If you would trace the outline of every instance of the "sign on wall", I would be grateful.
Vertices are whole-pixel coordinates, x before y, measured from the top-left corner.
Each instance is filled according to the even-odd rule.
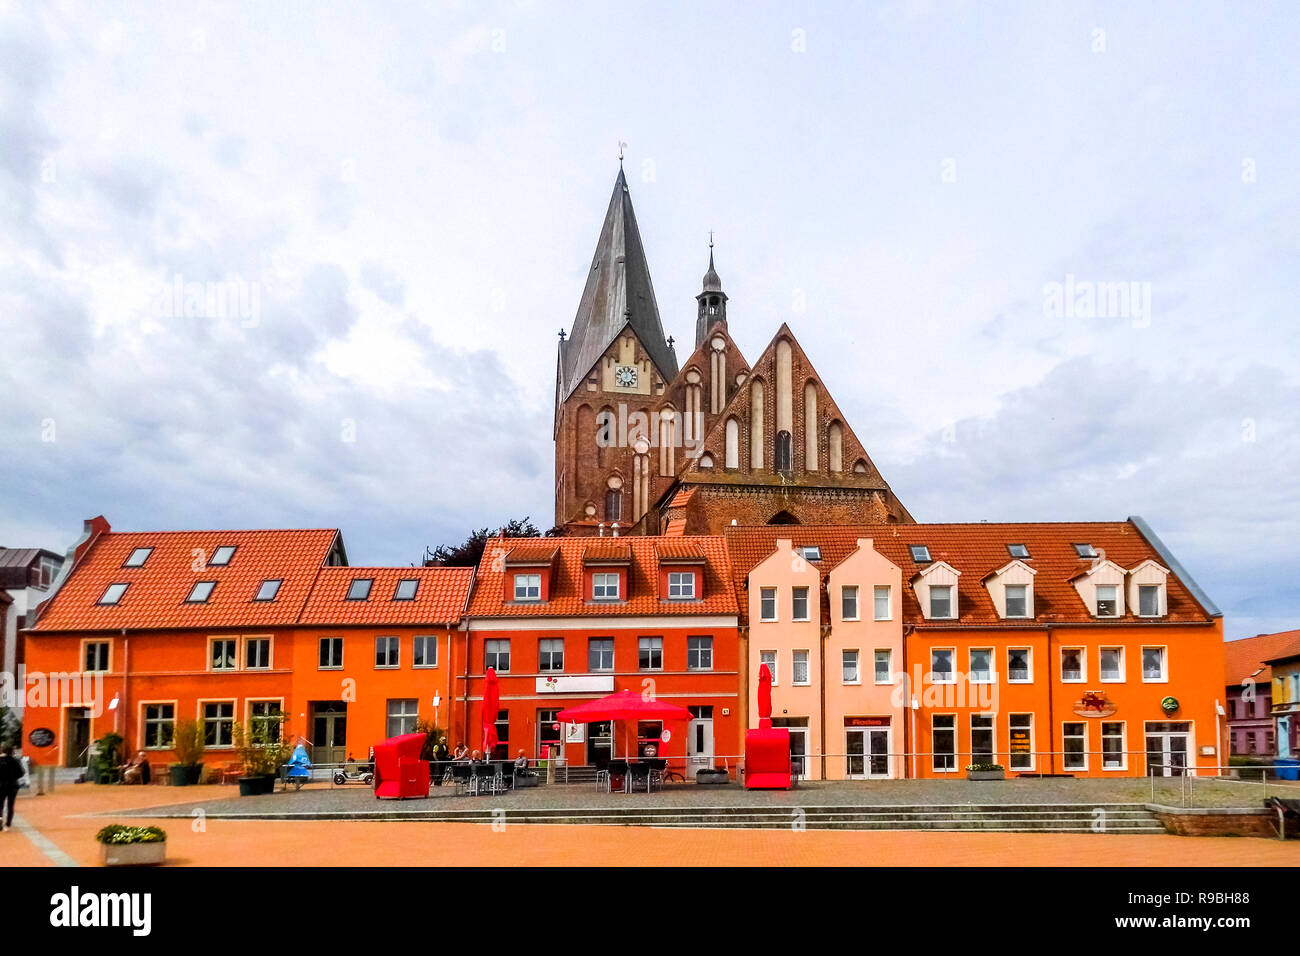
[[[586,674],[588,675],[559,675],[536,678],[536,693],[611,693],[614,689],[614,675]]]
[[[585,742],[586,736],[586,724],[564,723],[564,739],[566,743],[575,744],[580,744]]]
[[[50,729],[41,727],[33,729],[28,735],[28,740],[31,745],[38,748],[43,748],[51,746],[55,742],[56,736],[54,732]]]

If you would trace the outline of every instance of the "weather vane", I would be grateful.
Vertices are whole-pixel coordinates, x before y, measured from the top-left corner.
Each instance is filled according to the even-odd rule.
[[[709,247],[711,250],[714,246],[714,231],[710,229],[709,234]]]
[[[618,143],[619,149],[619,160],[621,166],[624,158],[624,152],[627,146],[627,143],[621,141]]]

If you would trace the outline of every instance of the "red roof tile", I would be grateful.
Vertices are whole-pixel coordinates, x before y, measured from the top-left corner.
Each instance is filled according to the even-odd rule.
[[[695,489],[694,485],[682,488],[676,492],[668,508],[678,508],[685,507],[694,495]]]
[[[602,539],[586,537],[546,539],[546,546],[559,550],[553,573],[549,601],[537,603],[506,601],[503,577],[506,573],[500,554],[523,546],[536,547],[540,539],[512,539],[489,541],[477,573],[466,617],[560,617],[583,616],[606,617],[688,615],[735,615],[737,611],[734,593],[730,585],[731,571],[724,539],[718,535],[671,539],[675,542],[693,541],[704,557],[702,599],[691,601],[661,600],[658,593],[658,546],[664,538],[631,536],[619,539],[631,549],[632,561],[628,571],[629,585],[627,599],[620,602],[593,602],[584,598],[583,581],[584,555],[590,547],[603,547]]]
[[[631,548],[626,539],[607,538],[595,540],[589,544],[584,553],[584,563],[619,562],[630,562],[632,558]]]
[[[1300,630],[1293,630],[1225,642],[1225,686],[1238,686],[1248,678],[1253,678],[1258,684],[1272,681],[1272,669],[1265,661],[1300,653]]]
[[[795,547],[819,545],[823,560],[814,563],[825,575],[856,549],[858,538],[872,538],[874,548],[901,569],[904,583],[903,620],[920,626],[987,625],[1018,627],[1068,623],[1097,623],[1070,582],[1077,573],[1090,567],[1093,559],[1078,559],[1072,543],[1091,543],[1099,554],[1128,570],[1149,559],[1165,564],[1156,550],[1129,521],[1085,523],[999,523],[830,526],[795,526],[729,527],[725,531],[733,567],[733,582],[745,614],[744,585],[749,571],[774,552],[777,539],[791,539]],[[1035,617],[1022,623],[1000,618],[981,579],[1013,560],[1006,546],[1013,543],[1027,545],[1030,555],[1024,562],[1038,572],[1034,580]],[[927,545],[933,563],[943,561],[964,574],[958,590],[959,616],[956,621],[926,622],[911,586],[911,579],[927,565],[912,560],[910,545]],[[1168,578],[1167,615],[1158,622],[1207,623],[1211,618],[1172,572]],[[1107,622],[1154,623],[1128,612]]]
[[[475,568],[449,567],[409,567],[389,568],[330,567],[320,570],[299,621],[307,625],[358,625],[435,624],[452,625],[458,623],[466,604]],[[373,581],[367,600],[346,600],[352,580],[367,578]],[[408,579],[418,581],[414,600],[394,600],[398,582]]]
[[[665,530],[665,535],[672,536],[680,536],[685,534],[687,522],[685,518],[670,519]]]
[[[530,564],[544,564],[551,563],[559,552],[552,539],[515,539],[505,555],[505,564],[509,565]],[[492,545],[508,539],[498,539],[493,542],[489,542],[487,550],[492,550]]]
[[[106,533],[99,537],[51,600],[34,629],[38,632],[95,630],[236,627],[287,625],[296,622],[317,574],[340,536],[335,529],[311,530],[189,531]],[[199,552],[210,560],[218,547],[235,546],[235,553],[227,566],[194,566]],[[186,603],[194,583],[201,581],[216,581],[207,603]],[[282,579],[274,601],[253,600],[263,580]],[[128,583],[125,593],[116,605],[98,605],[109,584]],[[154,549],[140,568],[121,567],[133,550],[146,547]]]
[[[698,561],[704,559],[704,553],[698,542],[693,538],[675,536],[659,540],[656,545],[656,553],[660,560],[666,562]]]

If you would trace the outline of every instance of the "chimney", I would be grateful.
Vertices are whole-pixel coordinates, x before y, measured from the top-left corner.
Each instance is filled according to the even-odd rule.
[[[612,536],[616,538],[619,536],[619,523],[616,521],[612,523]]]

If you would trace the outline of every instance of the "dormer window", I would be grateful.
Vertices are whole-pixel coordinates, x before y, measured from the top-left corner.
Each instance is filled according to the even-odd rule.
[[[220,546],[214,552],[211,558],[208,562],[208,566],[224,566],[229,565],[236,550],[236,546]]]
[[[114,605],[118,604],[128,587],[128,583],[119,582],[117,583],[111,583],[105,590],[97,603],[101,605]]]
[[[951,585],[934,585],[929,588],[929,602],[930,610],[929,617],[933,619],[948,619],[954,617],[952,593],[953,589]]]
[[[822,560],[819,546],[809,546],[801,548],[803,558],[807,561],[814,562],[818,562]]]
[[[215,587],[215,581],[200,581],[195,583],[186,599],[186,603],[207,603],[211,594]]]
[[[1105,617],[1117,617],[1119,613],[1118,608],[1118,585],[1096,585],[1096,616],[1100,618]]]
[[[1080,558],[1094,559],[1098,557],[1098,553],[1090,543],[1074,543],[1073,546],[1076,552],[1076,555]]]
[[[132,550],[122,567],[127,568],[135,568],[142,567],[152,552],[153,547],[139,547]]]
[[[929,563],[932,559],[927,545],[911,545],[910,549],[912,560],[916,563]]]
[[[393,601],[411,601],[415,600],[418,592],[419,579],[414,578],[400,579],[393,594]]]
[[[1005,589],[1005,617],[1010,618],[1028,618],[1028,585],[1007,585]]]
[[[369,597],[373,582],[373,578],[356,578],[351,581],[345,600],[354,601],[367,601]]]
[[[618,600],[620,596],[620,575],[616,572],[598,572],[593,574],[593,600],[601,601]],[[518,588],[519,575],[516,579],[516,588]]]
[[[1161,595],[1162,587],[1158,585],[1139,585],[1138,590],[1138,612],[1141,617],[1156,617],[1161,615]]]
[[[674,571],[668,573],[668,596],[670,600],[690,600],[696,597],[696,575],[694,571]]]
[[[282,579],[267,579],[262,582],[254,599],[256,601],[266,602],[275,600],[282,582]]]
[[[1030,558],[1030,553],[1028,548],[1024,543],[1007,544],[1008,552],[1012,558],[1023,560]]]
[[[514,575],[514,600],[519,601],[539,601],[541,590],[541,573],[521,573]]]

